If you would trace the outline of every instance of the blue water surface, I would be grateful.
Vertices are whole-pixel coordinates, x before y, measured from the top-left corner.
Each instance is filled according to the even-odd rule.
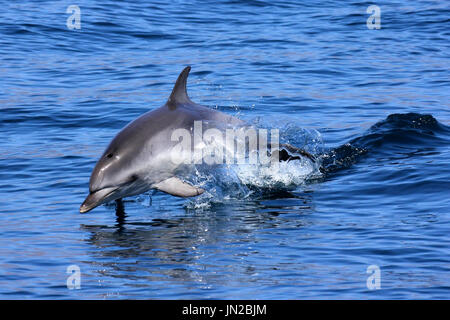
[[[0,261],[0,299],[450,299],[450,94],[450,6],[448,1],[306,1],[226,0],[204,1],[0,1]],[[140,195],[126,200],[124,216],[116,216],[114,204],[100,206],[87,214],[77,212],[87,193],[90,171],[108,143],[121,128],[140,115],[164,104],[180,71],[187,65],[192,66],[188,87],[192,100],[253,122],[280,129],[289,142],[314,152],[322,160],[325,173],[320,177],[303,182],[293,190],[255,196],[230,196],[225,185],[215,199],[187,200],[160,193]],[[373,3],[381,8],[381,29],[368,29],[366,8]],[[78,5],[81,11],[81,29],[68,29],[69,5]],[[80,289],[68,289],[68,266],[77,265],[81,273]],[[367,286],[369,265],[380,269],[380,286],[372,290]]]

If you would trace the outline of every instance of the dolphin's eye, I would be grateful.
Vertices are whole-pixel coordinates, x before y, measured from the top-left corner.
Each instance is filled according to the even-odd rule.
[[[114,154],[110,153],[105,157],[110,158],[114,157],[113,156],[113,155]]]

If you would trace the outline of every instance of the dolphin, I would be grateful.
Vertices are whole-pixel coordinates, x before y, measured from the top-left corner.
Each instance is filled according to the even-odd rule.
[[[192,67],[188,66],[181,72],[167,101],[163,106],[144,114],[127,125],[114,137],[96,164],[91,175],[89,183],[89,194],[80,207],[80,212],[85,213],[102,204],[123,198],[143,193],[151,189],[157,189],[172,195],[182,197],[190,197],[202,194],[204,190],[181,180],[176,174],[179,167],[170,161],[170,151],[177,142],[171,139],[173,131],[180,128],[191,130],[195,121],[210,121],[214,123],[224,123],[234,126],[245,125],[242,120],[226,114],[195,103],[188,96],[186,87],[188,75]]]
[[[171,159],[171,151],[178,141],[172,141],[172,132],[180,128],[192,131],[195,121],[208,122],[215,126],[222,123],[235,128],[246,126],[245,122],[232,116],[193,102],[188,96],[186,87],[188,75],[192,67],[188,66],[181,72],[167,101],[163,106],[142,115],[124,127],[112,140],[96,164],[92,172],[89,183],[89,193],[79,209],[81,213],[87,212],[104,203],[140,194],[152,189],[156,189],[178,197],[191,197],[199,195],[205,191],[201,188],[190,184],[181,179],[180,175],[187,167],[180,162],[174,163]],[[314,161],[314,157],[305,151],[289,145],[279,145],[284,148],[280,151],[280,160],[286,161],[299,159],[298,155],[305,156]]]

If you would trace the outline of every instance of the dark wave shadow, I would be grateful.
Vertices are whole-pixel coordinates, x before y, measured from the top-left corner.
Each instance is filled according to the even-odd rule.
[[[391,114],[386,119],[376,123],[365,134],[350,141],[321,155],[320,158],[322,162],[322,172],[328,175],[350,167],[359,161],[364,157],[375,156],[396,157],[398,153],[405,154],[412,156],[419,154],[424,151],[432,152],[441,146],[450,142],[450,128],[440,123],[431,115],[412,113],[404,114]]]

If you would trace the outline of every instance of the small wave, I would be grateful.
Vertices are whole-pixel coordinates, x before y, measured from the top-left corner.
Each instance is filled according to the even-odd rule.
[[[436,146],[437,147],[444,143],[448,143],[448,138],[450,135],[450,128],[440,123],[431,115],[412,113],[404,114],[391,114],[386,119],[376,123],[363,135],[354,139],[347,143],[325,153],[321,157],[322,161],[323,171],[328,173],[347,168],[354,164],[364,155],[382,153],[384,154],[395,153],[398,148],[427,146],[426,147]]]

